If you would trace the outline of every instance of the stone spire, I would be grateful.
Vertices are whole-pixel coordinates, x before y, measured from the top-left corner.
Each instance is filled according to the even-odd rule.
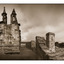
[[[7,24],[7,14],[5,10],[5,6],[2,14],[3,18],[2,19],[5,24]]]
[[[13,9],[12,14],[13,15],[15,16],[16,14],[15,9]]]
[[[17,20],[16,15],[17,15],[15,11],[15,9],[13,9],[11,16],[11,23],[17,23]]]

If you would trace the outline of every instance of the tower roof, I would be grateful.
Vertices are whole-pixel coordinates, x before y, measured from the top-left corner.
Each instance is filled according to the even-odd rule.
[[[5,10],[5,6],[2,14],[3,15],[7,15],[6,11]]]
[[[12,15],[16,15],[15,9],[13,9],[12,14]]]

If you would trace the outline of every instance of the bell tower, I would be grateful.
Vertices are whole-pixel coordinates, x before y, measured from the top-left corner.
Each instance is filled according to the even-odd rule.
[[[5,24],[7,24],[7,14],[5,10],[5,6],[2,14],[3,18],[2,19]]]
[[[13,9],[11,16],[11,22],[12,24],[17,23],[15,24],[19,23],[17,21],[16,15],[17,15],[15,11],[15,9]]]

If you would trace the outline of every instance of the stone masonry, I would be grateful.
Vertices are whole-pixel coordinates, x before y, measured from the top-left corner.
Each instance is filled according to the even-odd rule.
[[[49,31],[46,35],[46,44],[49,49],[50,52],[55,52],[55,34],[50,32]]]
[[[15,9],[14,8],[11,14],[11,24],[7,24],[7,14],[5,10],[5,6],[4,8],[4,12],[3,10],[2,17],[3,15],[2,21],[0,21],[0,50],[1,52],[0,53],[16,53],[20,52],[19,47],[20,47],[21,39],[20,32],[19,28],[20,24],[19,25],[17,21]]]

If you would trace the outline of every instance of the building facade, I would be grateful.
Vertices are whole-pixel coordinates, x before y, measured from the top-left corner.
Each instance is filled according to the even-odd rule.
[[[20,25],[17,21],[16,15],[17,15],[15,11],[15,10],[14,8],[11,14],[11,23],[9,24],[7,24],[7,14],[5,10],[5,6],[4,9],[4,10],[2,14],[2,21],[0,21],[0,46],[1,50],[4,50],[2,52],[6,53],[4,52],[8,50],[6,49],[10,49],[13,53],[13,51],[17,52],[15,51],[19,51],[19,49],[21,41],[21,37],[20,34],[21,36],[19,27]]]

